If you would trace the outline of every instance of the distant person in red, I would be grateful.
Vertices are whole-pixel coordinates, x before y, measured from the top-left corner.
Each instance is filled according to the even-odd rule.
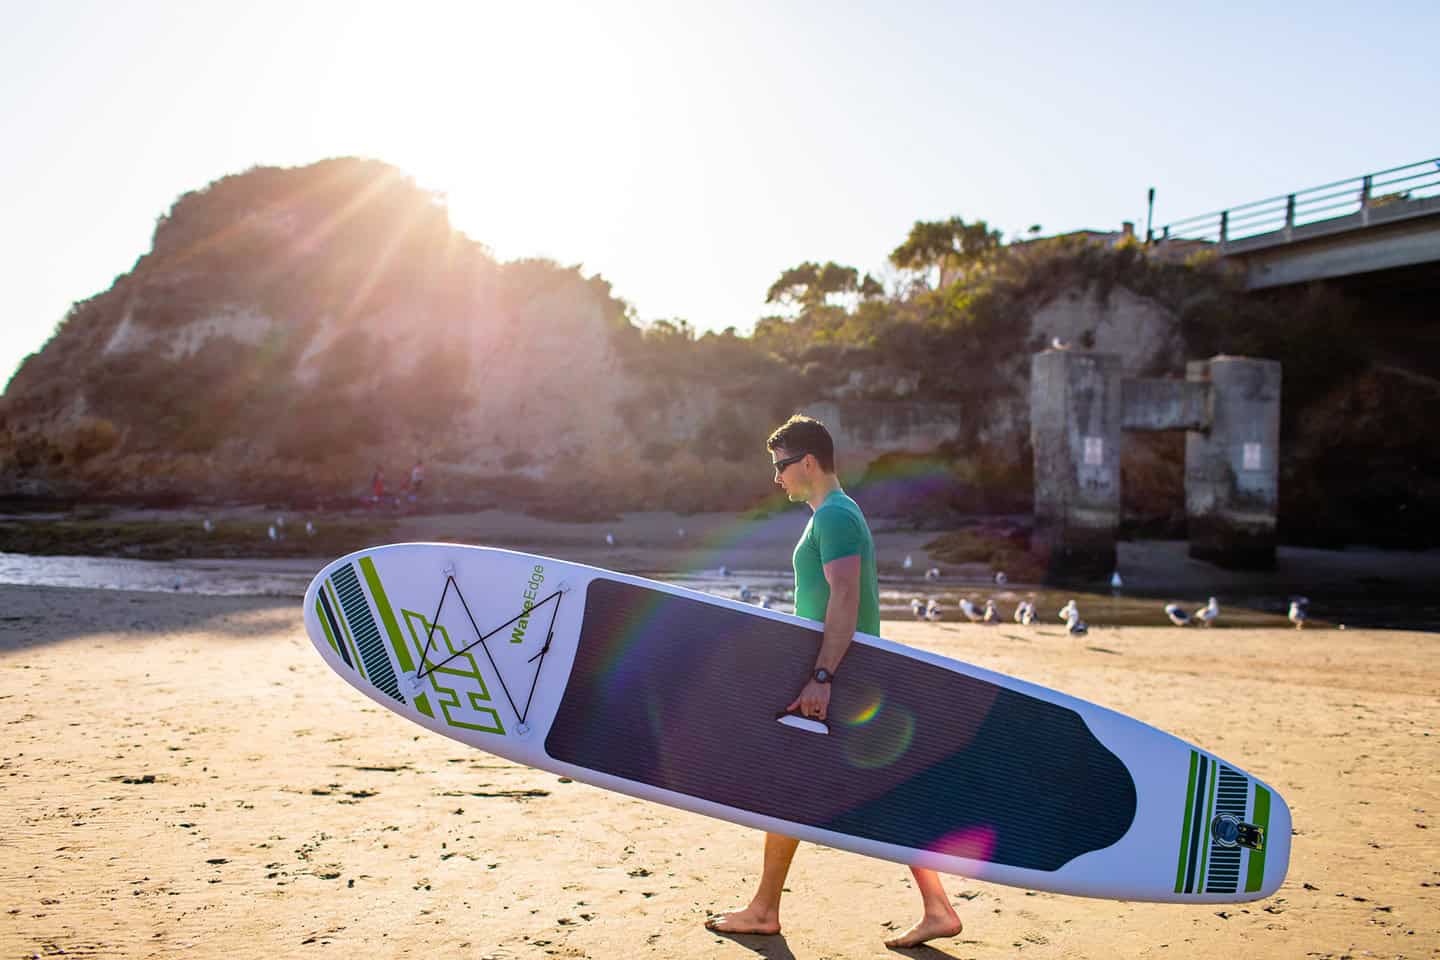
[[[383,500],[385,488],[384,481],[384,472],[382,466],[377,465],[372,476],[372,500],[378,504]]]

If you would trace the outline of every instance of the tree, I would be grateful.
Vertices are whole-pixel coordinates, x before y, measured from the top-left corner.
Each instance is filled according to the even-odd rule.
[[[983,219],[967,225],[961,217],[955,216],[943,221],[917,221],[913,226],[908,237],[890,256],[891,262],[898,268],[927,272],[932,267],[938,267],[937,286],[945,286],[955,273],[961,272],[1001,244],[1000,231],[992,231]]]
[[[803,312],[825,304],[827,297],[832,294],[853,293],[861,289],[858,271],[854,268],[837,264],[831,261],[821,265],[808,261],[781,273],[780,278],[767,290],[766,303],[784,302],[799,305]],[[867,275],[867,280],[874,284]]]

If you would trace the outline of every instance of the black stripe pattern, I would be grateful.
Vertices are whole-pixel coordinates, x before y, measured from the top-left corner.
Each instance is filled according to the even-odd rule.
[[[348,652],[346,640],[329,601],[326,591],[322,587],[319,592],[319,597],[323,611],[336,642],[341,657],[348,668],[355,669]]]
[[[347,565],[336,570],[332,577],[340,603],[366,671],[368,678],[375,687],[400,703],[406,703],[399,690],[397,680],[378,628],[352,565]]]
[[[1199,869],[1199,856],[1202,836],[1208,835],[1208,826],[1205,822],[1205,808],[1209,790],[1210,771],[1210,760],[1202,753],[1199,757],[1195,789],[1191,799],[1191,833],[1188,846],[1188,858],[1183,892],[1192,893],[1196,891],[1196,876]]]
[[[1224,846],[1212,840],[1204,893],[1233,893],[1237,890],[1240,868],[1241,848],[1237,846]],[[1242,774],[1221,764],[1219,769],[1215,811],[1215,816],[1228,815],[1241,821],[1245,819],[1248,790],[1248,779]]]

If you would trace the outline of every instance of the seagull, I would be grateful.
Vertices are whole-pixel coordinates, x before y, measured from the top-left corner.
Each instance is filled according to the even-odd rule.
[[[903,569],[907,570],[907,571],[911,569],[913,565],[913,560],[911,554],[906,554],[903,560],[902,565]]]
[[[994,582],[999,586],[1004,586],[1008,584],[1008,576],[1002,571],[997,571],[994,575]]]
[[[739,597],[741,601],[748,603],[753,602],[757,597],[749,587],[750,586],[742,584],[739,591]]]
[[[932,581],[937,581],[940,576],[940,571],[938,567],[932,567],[927,570],[925,574],[925,579]]]
[[[209,517],[205,517],[202,525],[204,530],[207,534],[212,533],[214,529],[214,525]]]
[[[1069,619],[1073,616],[1078,617],[1078,607],[1075,600],[1071,599],[1067,603],[1059,612],[1058,617],[1060,620],[1065,621]]]
[[[1288,619],[1295,624],[1296,629],[1303,629],[1308,619],[1308,598],[1299,597],[1292,600],[1289,608]]]
[[[312,521],[308,520],[306,521],[305,530],[307,536],[314,536],[317,532]]]
[[[1192,625],[1193,621],[1189,613],[1182,609],[1179,604],[1173,603],[1169,603],[1164,606],[1164,611],[1171,622],[1177,626],[1187,626]]]
[[[1110,581],[1111,588],[1117,590],[1123,588],[1123,581],[1117,569],[1112,574]]]
[[[941,618],[941,606],[937,600],[930,598],[925,609],[925,619],[928,621],[939,621]]]
[[[960,598],[959,605],[962,613],[972,622],[978,622],[982,620],[984,615],[974,604],[969,598]]]
[[[911,608],[913,616],[918,620],[924,618],[925,603],[918,597],[914,597],[911,601]]]
[[[1070,344],[1058,336],[1053,337],[1050,345],[1052,350],[1070,350]]]
[[[993,599],[986,600],[983,616],[983,622],[988,623],[999,623],[999,618],[998,611],[995,603]]]
[[[1207,606],[1197,611],[1194,616],[1203,626],[1208,627],[1212,626],[1214,621],[1218,618],[1219,612],[1219,607],[1215,597],[1210,597],[1209,602]]]
[[[1073,636],[1082,636],[1088,633],[1088,625],[1079,618],[1078,611],[1075,611],[1066,621],[1068,632]]]
[[[608,532],[605,536],[605,541],[607,545],[613,547],[615,544],[615,539],[612,533]]]
[[[1033,624],[1035,617],[1034,605],[1030,601],[1025,601],[1023,614],[1020,619],[1021,624],[1025,626],[1029,626]]]

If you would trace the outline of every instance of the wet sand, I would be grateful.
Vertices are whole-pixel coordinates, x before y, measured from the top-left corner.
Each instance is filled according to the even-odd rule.
[[[742,828],[609,793],[509,763],[422,731],[366,700],[330,673],[310,648],[294,601],[0,586],[0,956],[211,957],[369,956],[540,957],[881,957],[881,940],[918,918],[918,901],[903,867],[826,849],[803,846],[791,876],[780,938],[720,937],[700,927],[707,910],[743,902],[757,877],[761,837]],[[1059,629],[894,622],[886,631],[897,639],[1066,690],[1164,727],[1240,763],[1285,793],[1297,830],[1289,879],[1274,899],[1241,906],[1191,907],[1084,900],[948,877],[945,883],[967,928],[960,937],[901,955],[937,957],[1436,957],[1440,952],[1440,640],[1429,634],[1360,630],[1097,628],[1078,642]]]

